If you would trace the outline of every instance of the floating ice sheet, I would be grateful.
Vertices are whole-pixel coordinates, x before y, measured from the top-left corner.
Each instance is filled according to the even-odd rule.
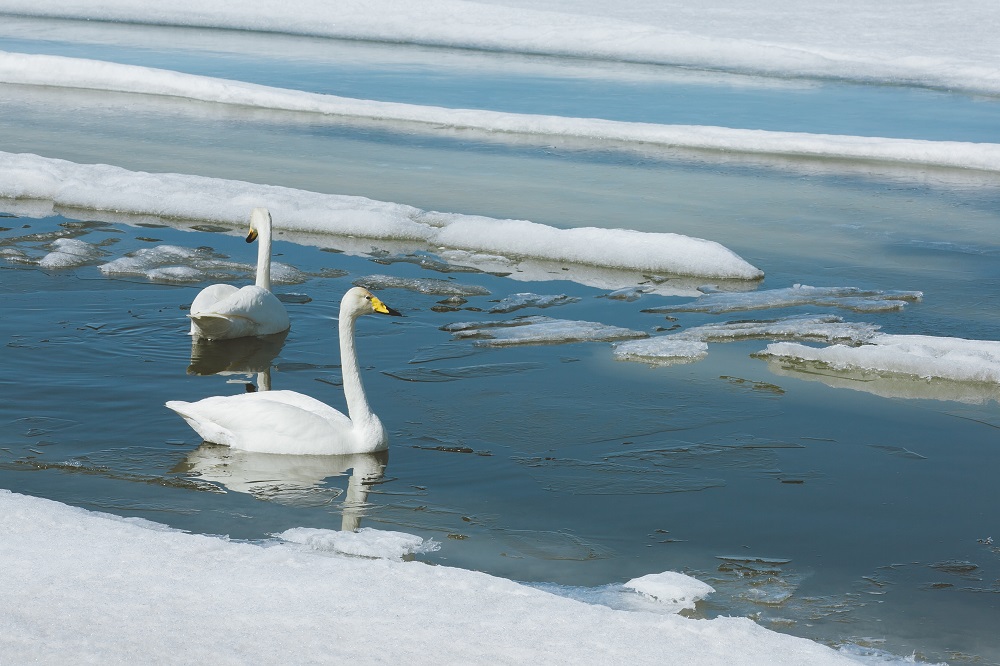
[[[503,346],[537,344],[555,344],[600,341],[612,341],[646,337],[647,333],[595,322],[555,319],[539,316],[497,322],[469,323],[459,323],[447,325],[443,329],[452,332],[455,339],[476,338],[475,344],[482,346]]]
[[[96,260],[105,254],[101,248],[93,244],[74,238],[63,238],[52,241],[51,251],[39,260],[39,266],[46,269],[61,268],[71,268],[81,266]]]
[[[490,294],[489,290],[483,287],[475,285],[464,285],[453,281],[429,278],[402,278],[386,275],[372,275],[354,280],[355,285],[374,290],[389,289],[393,288],[409,290],[425,294],[440,295],[478,296]]]
[[[190,248],[173,245],[159,245],[154,247],[140,249],[98,266],[100,271],[107,276],[126,276],[143,277],[155,281],[194,283],[209,280],[226,281],[241,278],[253,278],[256,266],[223,259],[207,248]],[[308,276],[294,267],[278,262],[271,262],[271,281],[277,284],[292,284],[304,282]]]
[[[571,297],[564,294],[558,295],[542,295],[531,293],[517,293],[504,298],[495,306],[489,309],[489,313],[508,313],[525,308],[545,308],[573,303],[579,301],[579,297]]]
[[[59,205],[88,209],[110,210],[138,215],[151,214],[166,218],[207,221],[243,227],[248,209],[253,205],[267,205],[279,230],[309,234],[424,243],[440,250],[463,250],[472,254],[489,254],[521,259],[528,258],[616,269],[725,279],[756,280],[764,273],[716,242],[670,233],[652,233],[621,229],[587,228],[560,229],[524,220],[504,220],[475,216],[424,211],[408,205],[371,200],[364,197],[316,193],[275,186],[180,174],[135,172],[108,165],[86,165],[32,155],[0,152],[0,197],[50,200]]]
[[[895,335],[878,333],[861,346],[854,347],[841,344],[820,348],[789,342],[771,343],[760,355],[767,357],[820,362],[836,369],[865,370],[881,373],[889,373],[927,379],[934,378],[966,382],[1000,383],[1000,342],[957,338],[914,335]]]
[[[362,528],[355,532],[300,527],[287,530],[275,536],[287,542],[299,544],[313,551],[380,559],[402,560],[404,556],[437,551],[441,546],[433,540],[425,540],[417,536],[400,532]]]
[[[921,301],[922,291],[892,291],[866,290],[855,287],[816,287],[798,284],[793,287],[742,293],[716,292],[705,294],[692,303],[650,308],[642,311],[652,313],[699,312],[718,314],[730,312],[779,308],[806,305],[815,305],[825,307],[835,307],[862,312],[874,312],[898,310],[903,308],[907,302]]]
[[[663,365],[701,360],[708,354],[708,342],[727,342],[757,338],[824,341],[829,342],[841,341],[857,344],[870,340],[876,333],[880,326],[869,323],[844,322],[841,317],[833,315],[803,315],[770,320],[729,322],[695,327],[670,334],[615,344],[614,357],[620,360],[637,361]]]

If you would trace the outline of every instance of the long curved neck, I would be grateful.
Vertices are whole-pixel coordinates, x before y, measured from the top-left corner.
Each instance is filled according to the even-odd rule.
[[[354,329],[357,316],[342,311],[339,318],[339,334],[343,387],[347,405],[349,418],[356,424],[366,421],[372,414],[366,398],[362,384],[355,343]]]
[[[256,280],[255,285],[266,290],[271,291],[270,269],[271,265],[271,247],[272,243],[271,232],[271,227],[269,223],[265,222],[257,227],[258,237],[258,250]]]

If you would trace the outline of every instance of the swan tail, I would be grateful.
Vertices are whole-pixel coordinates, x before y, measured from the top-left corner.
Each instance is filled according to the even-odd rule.
[[[212,339],[225,339],[249,336],[256,334],[253,329],[252,322],[242,317],[236,317],[213,313],[187,314],[191,321],[191,336]]]
[[[211,421],[200,417],[193,408],[195,403],[180,401],[166,401],[165,406],[180,415],[187,423],[204,441],[228,446],[232,444],[233,436],[230,431]]]

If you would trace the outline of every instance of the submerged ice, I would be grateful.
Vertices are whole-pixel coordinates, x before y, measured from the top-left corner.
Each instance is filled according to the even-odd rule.
[[[789,288],[770,289],[743,293],[719,292],[706,293],[691,303],[649,308],[642,311],[652,313],[699,312],[718,314],[739,311],[780,308],[807,305],[841,308],[861,312],[876,312],[901,310],[907,303],[921,301],[923,294],[918,291],[894,291],[868,290],[855,287],[819,287],[797,284]]]
[[[646,337],[647,333],[595,322],[557,319],[541,316],[532,316],[497,322],[465,322],[446,325],[442,329],[451,332],[456,339],[475,339],[475,345],[497,347],[536,344],[560,344],[582,342],[604,342]]]

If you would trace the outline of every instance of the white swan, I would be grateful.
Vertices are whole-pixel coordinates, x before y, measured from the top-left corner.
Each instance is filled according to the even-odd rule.
[[[188,316],[191,320],[191,336],[216,340],[275,334],[288,330],[290,326],[288,315],[283,305],[270,290],[271,242],[271,216],[266,208],[256,208],[251,212],[249,232],[245,242],[250,243],[259,238],[256,279],[255,284],[240,288],[227,284],[214,284],[202,290],[192,302]]]
[[[313,455],[367,453],[385,450],[388,445],[388,437],[383,425],[370,408],[363,388],[356,354],[354,328],[357,318],[363,314],[376,313],[399,316],[399,312],[389,308],[366,289],[355,287],[347,292],[341,301],[339,321],[339,334],[343,385],[349,416],[309,396],[289,390],[269,391],[206,398],[197,402],[169,401],[166,406],[181,415],[204,440],[251,452]]]

